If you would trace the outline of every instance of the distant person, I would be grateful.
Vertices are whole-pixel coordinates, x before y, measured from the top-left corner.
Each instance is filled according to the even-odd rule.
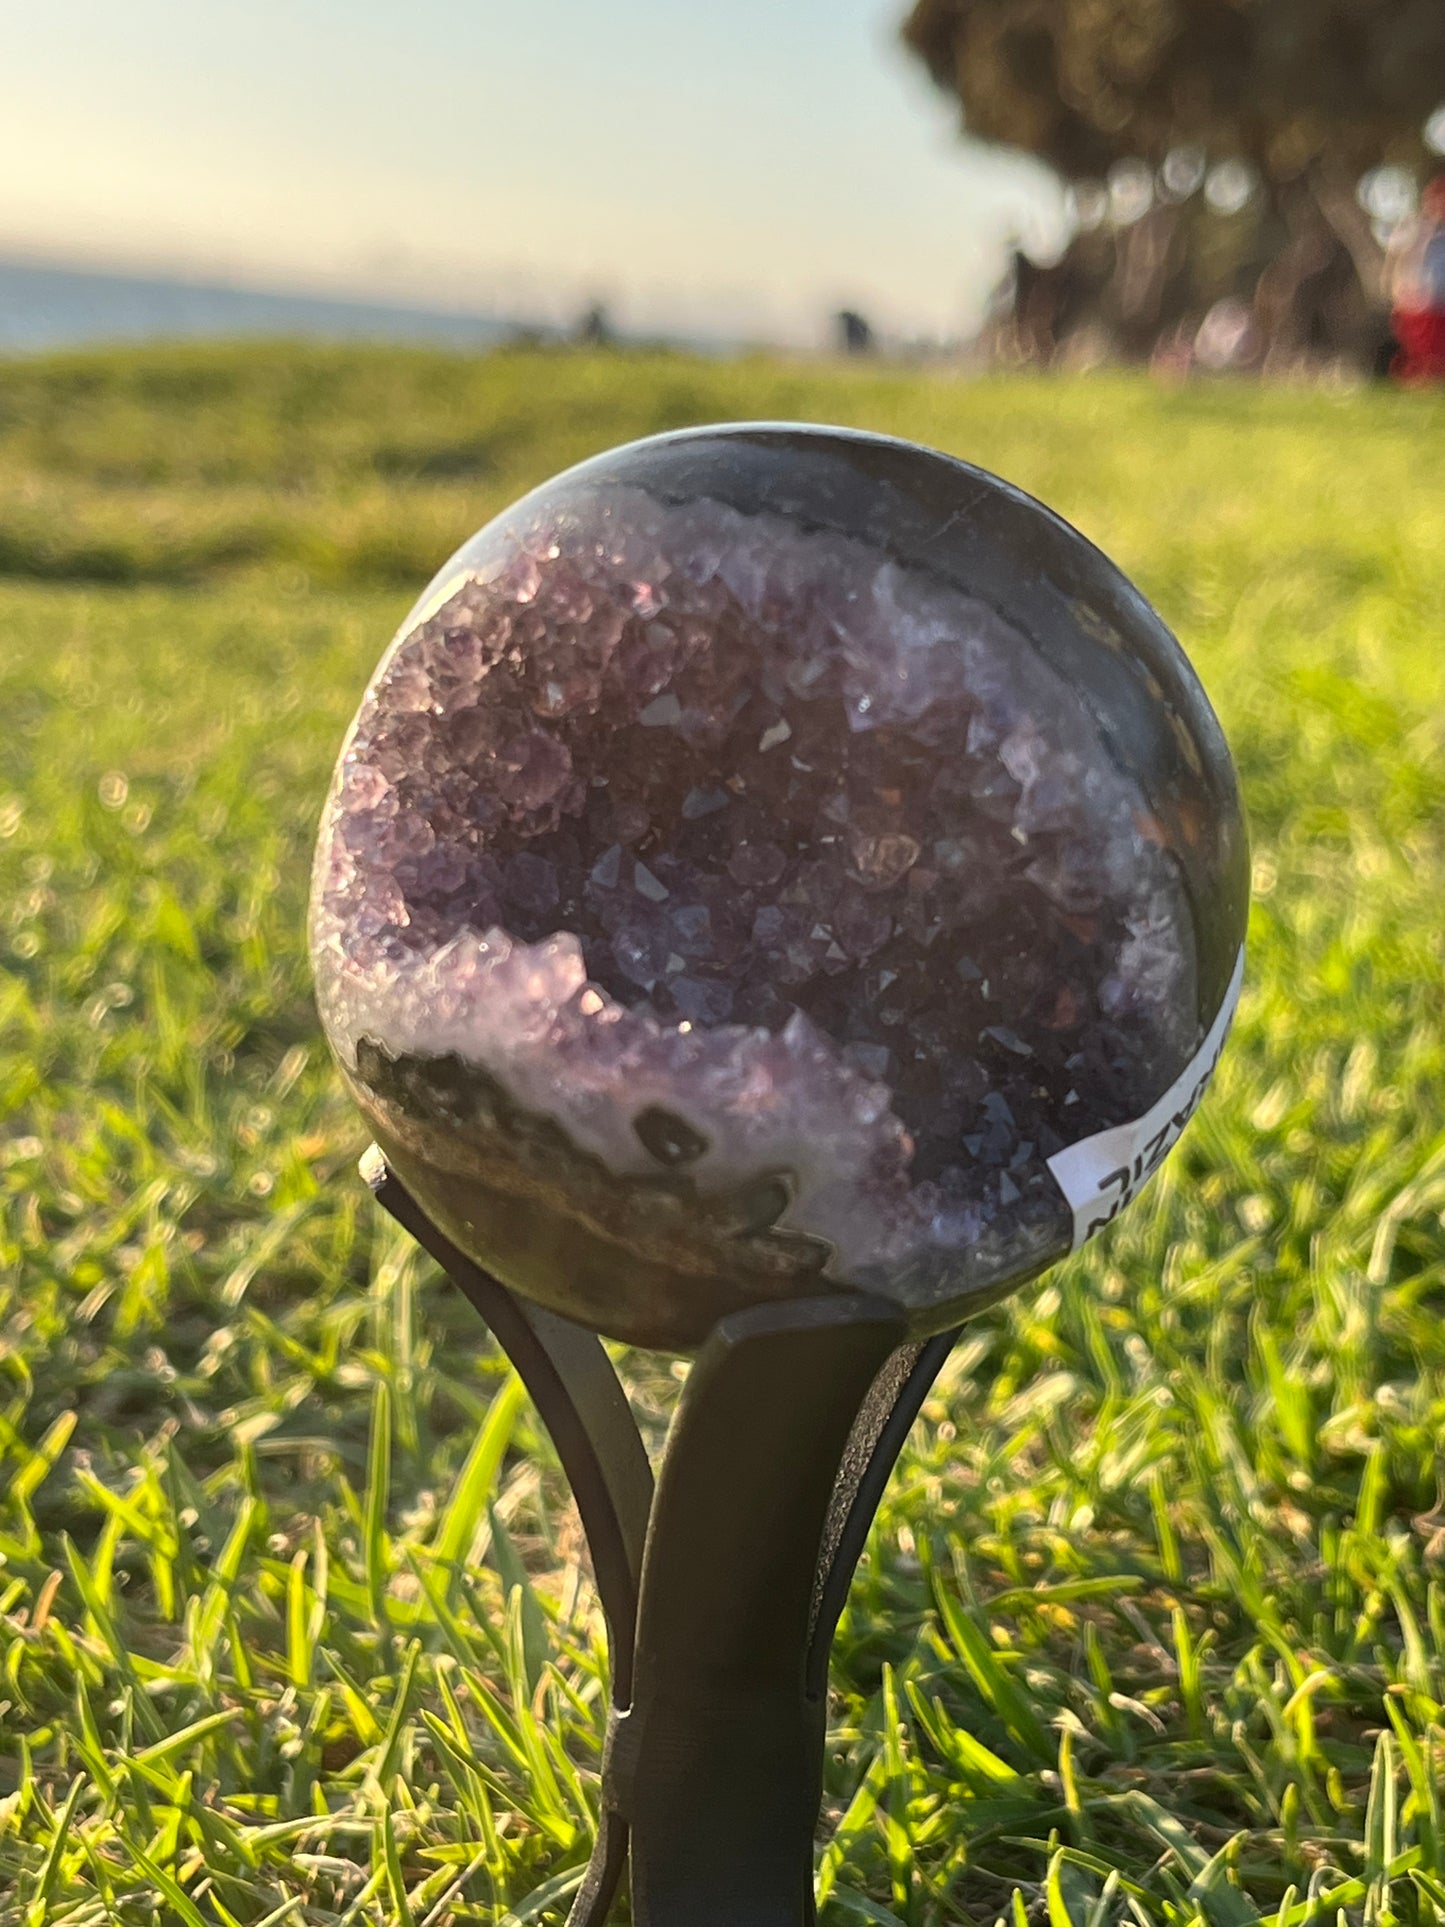
[[[853,310],[842,310],[834,317],[840,349],[847,355],[867,355],[874,351],[875,344],[874,330],[868,320]]]
[[[579,319],[575,331],[575,339],[582,345],[594,347],[608,347],[615,344],[616,334],[610,313],[604,303],[596,302],[587,307]]]
[[[1392,331],[1398,347],[1391,372],[1405,383],[1445,380],[1445,175],[1438,175],[1424,188],[1418,217],[1407,227],[1394,251],[1391,279]]]

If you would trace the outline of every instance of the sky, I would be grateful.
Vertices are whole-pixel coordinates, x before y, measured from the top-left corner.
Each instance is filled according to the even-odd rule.
[[[852,305],[894,337],[950,339],[974,326],[1014,232],[1045,238],[1058,217],[1056,191],[1034,164],[964,144],[954,112],[897,44],[899,0],[310,0],[49,0],[11,13],[0,80],[0,252],[563,320],[600,298],[623,326],[778,340],[816,339],[833,309]]]

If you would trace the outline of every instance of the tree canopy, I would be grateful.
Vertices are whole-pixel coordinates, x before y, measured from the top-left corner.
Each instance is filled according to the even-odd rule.
[[[1422,125],[1445,98],[1445,0],[916,0],[903,36],[942,87],[958,96],[970,134],[1031,151],[1073,181],[1099,175],[1129,156],[1159,163],[1176,146],[1196,144],[1213,157],[1245,157],[1270,181],[1285,181],[1319,167],[1356,173],[1385,161],[1413,162],[1423,157]]]

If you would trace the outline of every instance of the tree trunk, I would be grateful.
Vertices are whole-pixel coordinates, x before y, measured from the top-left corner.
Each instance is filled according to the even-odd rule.
[[[1283,372],[1309,362],[1343,361],[1366,373],[1373,367],[1379,335],[1385,324],[1383,289],[1383,255],[1346,186],[1322,173],[1311,173],[1279,186],[1277,200],[1287,239],[1256,283],[1253,302],[1256,324],[1264,340],[1264,372]]]
[[[1266,372],[1335,361],[1371,373],[1387,328],[1382,252],[1355,200],[1352,181],[1322,171],[1264,188],[1252,209],[1233,216],[1216,216],[1199,201],[1157,205],[1128,228],[1079,233],[1059,263],[1043,269],[1017,258],[1007,319],[994,330],[993,345],[1000,358],[1047,365],[1085,336],[1122,362],[1147,362],[1162,345],[1189,343],[1210,307],[1229,296],[1251,308]]]

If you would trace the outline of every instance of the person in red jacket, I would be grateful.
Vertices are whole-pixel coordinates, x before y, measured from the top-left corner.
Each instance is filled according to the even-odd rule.
[[[1399,348],[1391,369],[1397,378],[1410,383],[1445,379],[1445,173],[1429,181],[1422,195],[1419,216],[1402,235],[1395,254],[1392,278],[1392,329]]]

